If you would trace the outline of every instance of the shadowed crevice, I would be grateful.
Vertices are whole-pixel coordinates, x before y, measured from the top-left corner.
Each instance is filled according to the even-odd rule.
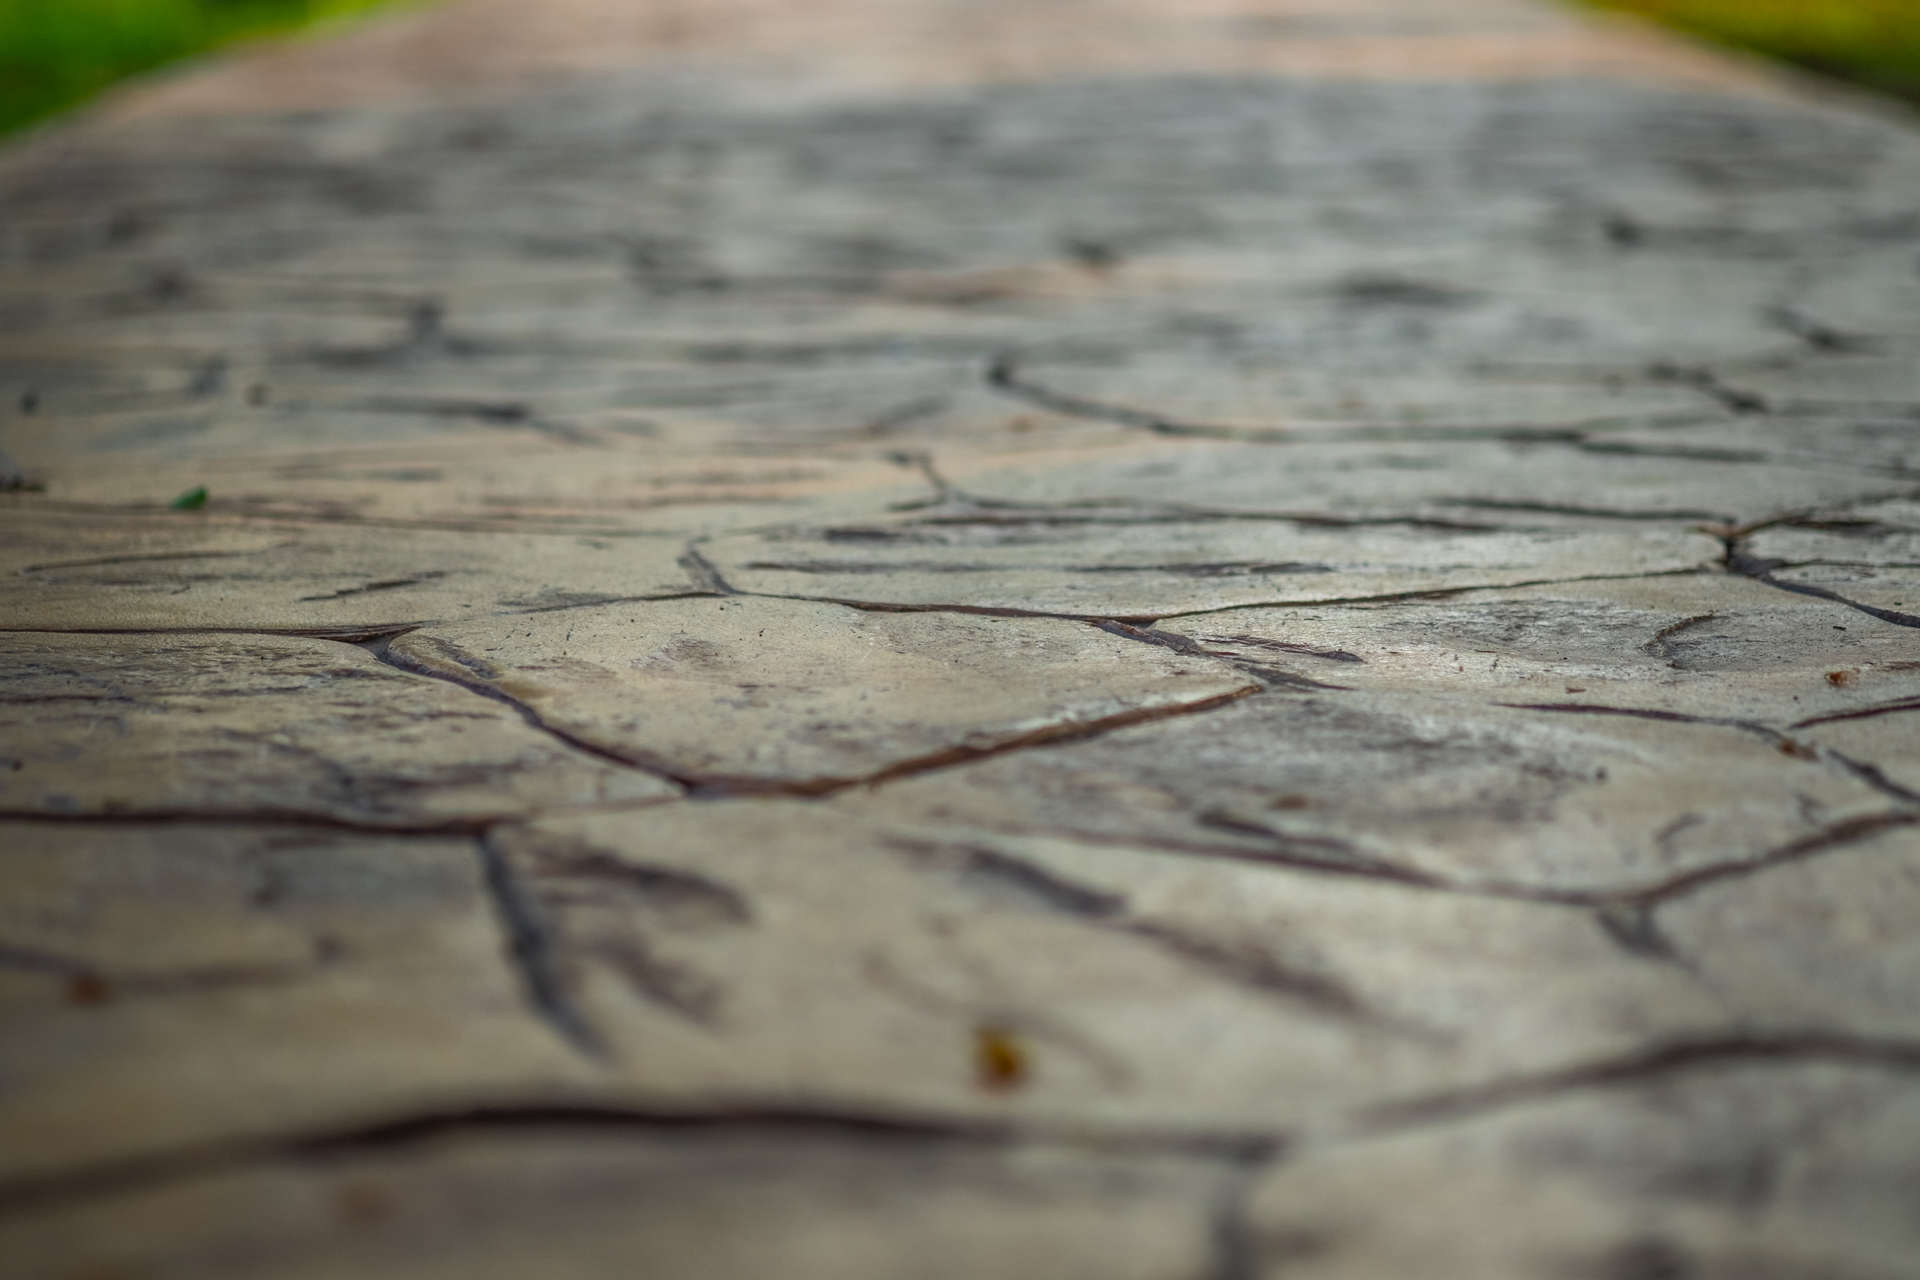
[[[1837,1031],[1814,1030],[1801,1032],[1738,1033],[1680,1040],[1566,1067],[1423,1094],[1363,1108],[1352,1117],[1351,1130],[1357,1137],[1395,1133],[1472,1117],[1572,1093],[1654,1082],[1697,1070],[1758,1065],[1826,1063],[1910,1072],[1920,1071],[1920,1041],[1859,1036]]]
[[[1088,922],[1097,927],[1132,936],[1191,967],[1259,997],[1274,999],[1287,1007],[1394,1034],[1432,1041],[1435,1032],[1373,1009],[1348,984],[1332,974],[1284,962],[1253,943],[1215,937],[1175,922],[1134,912],[1126,895],[1078,882],[1016,856],[986,846],[897,838],[886,842],[918,866],[946,871],[983,899]]]
[[[596,1061],[609,1057],[605,1041],[573,1003],[561,973],[552,934],[534,900],[521,883],[506,854],[496,847],[489,836],[483,834],[475,843],[484,882],[502,932],[507,957],[522,986],[524,996],[537,1017],[572,1049]]]
[[[1888,623],[1909,628],[1920,628],[1920,615],[1885,608],[1854,600],[1827,588],[1777,577],[1776,571],[1786,566],[1784,562],[1759,558],[1747,554],[1740,547],[1741,539],[1763,526],[1750,526],[1735,534],[1724,537],[1725,551],[1723,563],[1727,571],[1780,590],[1833,602]]]
[[[553,1097],[431,1108],[299,1131],[196,1144],[50,1174],[0,1181],[0,1218],[140,1192],[175,1182],[291,1162],[346,1159],[408,1150],[461,1137],[661,1135],[810,1136],[916,1151],[936,1147],[1001,1149],[1060,1147],[1096,1153],[1169,1155],[1238,1162],[1278,1160],[1289,1139],[1277,1132],[1177,1126],[1130,1126],[881,1107],[864,1108],[823,1100],[739,1096],[652,1103],[604,1098]]]

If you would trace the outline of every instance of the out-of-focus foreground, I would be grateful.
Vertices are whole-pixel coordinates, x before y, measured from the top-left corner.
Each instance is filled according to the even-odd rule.
[[[241,39],[281,33],[391,5],[397,0],[0,0],[0,132],[12,130],[78,103],[120,80]],[[1912,99],[1920,99],[1920,0],[1592,0],[1604,7],[1654,18],[1689,32]]]

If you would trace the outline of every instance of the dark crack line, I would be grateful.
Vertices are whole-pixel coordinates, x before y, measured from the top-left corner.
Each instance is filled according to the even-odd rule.
[[[1201,826],[1248,836],[1264,841],[1264,848],[1254,851],[1235,846],[1190,845],[1161,842],[1156,847],[1206,853],[1314,873],[1357,877],[1420,888],[1454,892],[1469,892],[1421,869],[1361,854],[1343,839],[1286,832],[1216,809],[1199,813],[1195,819]]]
[[[959,603],[935,603],[895,602],[831,596],[754,591],[738,591],[733,593],[741,597],[834,605],[865,612],[884,613],[945,613],[984,617],[1049,619],[1086,623],[1096,623],[1113,620],[1147,624],[1157,621],[1160,615],[1127,615],[1075,613],[1012,606],[974,605]]]
[[[1348,855],[1336,848],[1322,855],[1292,847],[1264,849],[1163,840],[1125,842],[1129,847],[1367,880],[1409,889],[1524,902],[1542,906],[1593,911],[1608,935],[1638,954],[1672,959],[1671,949],[1653,924],[1652,913],[1664,903],[1722,881],[1741,878],[1844,849],[1893,829],[1920,824],[1920,812],[1908,810],[1855,816],[1752,858],[1708,864],[1652,884],[1609,889],[1565,890],[1496,881],[1477,883],[1451,882],[1414,867]],[[1095,917],[1114,916],[1124,908],[1124,899],[1070,883],[1003,854],[991,852],[995,865],[985,870],[1018,876],[1028,890],[1068,913]],[[1283,832],[1213,814],[1211,824],[1290,847],[1297,843]],[[1038,834],[1106,845],[1114,843],[1110,834],[1064,828],[1052,831],[1003,830],[1001,834],[1016,836]],[[1920,795],[1906,791],[1905,799],[1920,802]]]
[[[1211,649],[1185,636],[1148,627],[1139,627],[1113,620],[1107,620],[1092,624],[1099,630],[1126,639],[1171,650],[1182,655],[1217,660],[1259,680],[1266,686],[1302,692],[1323,691],[1350,691],[1353,687],[1319,681],[1264,664],[1251,662],[1230,653]]]
[[[1273,1166],[1274,1158],[1268,1155],[1251,1155],[1229,1160],[1229,1166],[1210,1213],[1208,1226],[1209,1260],[1203,1280],[1260,1280],[1266,1273],[1259,1238],[1251,1221],[1250,1203],[1260,1176]]]
[[[1642,648],[1642,652],[1666,662],[1677,669],[1679,665],[1671,643],[1674,637],[1696,626],[1715,620],[1718,615],[1711,612],[1689,617],[1661,628]]]
[[[1731,413],[1738,415],[1766,414],[1772,412],[1772,407],[1764,396],[1728,384],[1711,368],[1660,362],[1648,367],[1647,376],[1653,382],[1682,386],[1698,392]]]
[[[1781,458],[1761,450],[1723,448],[1711,446],[1653,445],[1626,441],[1602,439],[1571,442],[1572,447],[1582,452],[1599,456],[1665,459],[1684,461],[1742,465],[1780,463]],[[1857,468],[1864,471],[1877,471],[1881,468],[1865,466]]]
[[[1186,422],[1156,413],[1068,394],[1039,384],[1020,375],[1015,357],[1004,353],[990,362],[985,382],[993,390],[1055,413],[1182,438],[1194,438],[1254,444],[1356,443],[1411,443],[1480,440],[1520,444],[1566,446],[1597,456],[1649,457],[1736,464],[1785,464],[1795,457],[1753,449],[1654,445],[1604,438],[1605,431],[1699,425],[1701,418],[1688,414],[1660,414],[1594,419],[1552,428],[1520,423],[1479,426],[1436,424],[1415,429],[1369,426],[1248,429]],[[1648,370],[1648,380],[1683,386],[1695,390],[1726,412],[1739,416],[1781,414],[1840,416],[1874,408],[1796,400],[1776,405],[1757,393],[1730,385],[1710,370],[1657,363]],[[1911,470],[1902,466],[1853,463],[1846,458],[1817,455],[1824,463],[1872,474],[1909,475]],[[1880,409],[1920,417],[1920,407],[1891,404]]]
[[[323,626],[296,628],[197,626],[165,627],[94,627],[0,626],[0,634],[37,635],[84,635],[103,636],[148,635],[157,636],[226,635],[325,640],[364,646],[393,639],[431,624],[420,621],[408,621],[362,626]]]
[[[1892,624],[1912,628],[1920,628],[1920,615],[1888,609],[1854,600],[1826,588],[1815,585],[1784,580],[1775,577],[1768,571],[1751,572],[1744,568],[1736,567],[1737,572],[1776,589],[1826,600],[1837,603],[1861,613]]]
[[[1920,794],[1893,782],[1877,767],[1816,743],[1797,739],[1785,732],[1763,723],[1736,718],[1702,716],[1653,708],[1636,708],[1577,703],[1547,703],[1531,704],[1498,702],[1491,705],[1513,709],[1560,714],[1579,714],[1626,717],[1710,727],[1731,728],[1763,738],[1775,744],[1782,753],[1796,758],[1833,763],[1858,780],[1883,794],[1906,803],[1920,803]],[[1812,723],[1854,718],[1849,713],[1817,718]],[[1884,710],[1902,710],[1903,706]],[[1790,727],[1801,728],[1805,722]]]
[[[1221,1161],[1240,1169],[1256,1169],[1291,1154],[1299,1139],[1286,1129],[1107,1127],[1071,1122],[856,1108],[839,1105],[742,1097],[681,1105],[585,1100],[511,1101],[414,1112],[304,1131],[192,1144],[69,1170],[0,1181],[0,1216],[20,1216],[76,1203],[140,1193],[158,1186],[278,1163],[345,1160],[398,1152],[465,1136],[547,1135],[574,1132],[705,1133],[815,1136],[911,1148],[934,1143],[985,1149],[1060,1146],[1096,1152],[1166,1154]],[[1657,1082],[1690,1071],[1730,1066],[1823,1063],[1906,1072],[1920,1071],[1920,1042],[1819,1031],[1722,1034],[1679,1040],[1606,1058],[1363,1106],[1327,1130],[1335,1140],[1388,1136],[1568,1094]]]
[[[1604,429],[1694,424],[1699,415],[1649,415],[1591,420],[1564,426],[1541,426],[1521,423],[1484,425],[1436,424],[1415,428],[1364,426],[1281,428],[1240,428],[1183,421],[1158,413],[1074,395],[1041,385],[1021,374],[1016,356],[1003,352],[988,363],[984,382],[992,390],[1041,409],[1077,418],[1147,431],[1162,436],[1255,444],[1365,443],[1410,443],[1476,440],[1537,444],[1589,445],[1588,433]]]
[[[1330,975],[1290,966],[1253,947],[1236,945],[1151,918],[1133,918],[1118,926],[1124,931],[1197,968],[1255,995],[1274,997],[1290,1008],[1304,1007],[1325,1017],[1429,1043],[1443,1038],[1433,1030],[1375,1010],[1345,983]]]
[[[1343,842],[1314,837],[1298,837],[1257,825],[1229,819],[1222,815],[1202,815],[1202,824],[1251,835],[1266,842],[1264,847],[1138,836],[1116,837],[1113,833],[1070,827],[1022,828],[1018,827],[980,828],[993,833],[1012,837],[1041,836],[1106,847],[1118,847],[1185,858],[1194,857],[1314,874],[1340,876],[1440,892],[1479,893],[1473,886],[1454,886],[1425,871],[1352,853]],[[1485,891],[1487,896],[1516,897],[1496,886]]]
[[[821,795],[857,787],[868,787],[1029,749],[1081,742],[1136,725],[1207,713],[1262,692],[1262,687],[1254,684],[1193,701],[1167,705],[1136,708],[1091,720],[1059,722],[1001,742],[979,745],[962,745],[894,764],[863,777],[799,784],[807,794]]]
[[[837,534],[844,540],[885,540],[891,528],[1002,527],[1132,527],[1175,524],[1236,523],[1282,523],[1311,528],[1340,529],[1403,528],[1469,534],[1528,532],[1535,526],[1498,524],[1412,515],[1346,516],[1310,511],[1263,511],[1218,509],[1182,504],[1139,506],[1126,499],[1096,498],[1064,504],[1019,503],[979,497],[957,491],[951,509],[899,522],[896,526],[846,527],[825,530],[830,541]],[[918,507],[899,507],[895,510],[914,510]]]
[[[1132,936],[1188,966],[1256,996],[1352,1024],[1428,1041],[1435,1038],[1432,1030],[1380,1013],[1334,975],[1292,967],[1257,947],[1200,934],[1171,921],[1133,912],[1126,895],[1073,880],[1016,856],[985,846],[896,837],[885,842],[916,864],[950,872],[963,881],[988,890],[992,897],[1012,900],[1044,913],[1086,922],[1093,927]]]
[[[507,857],[485,832],[474,841],[483,877],[506,943],[505,950],[533,1013],[569,1046],[589,1058],[600,1062],[610,1057],[606,1043],[572,1001],[561,972],[552,935],[537,906],[518,879]]]
[[[1909,809],[1855,816],[1844,819],[1787,844],[1744,860],[1714,863],[1686,871],[1654,884],[1633,890],[1584,895],[1597,906],[1621,905],[1649,910],[1713,884],[1753,876],[1778,867],[1843,850],[1892,830],[1920,825],[1920,813]]]
[[[338,411],[408,415],[437,419],[464,421],[506,429],[522,429],[565,444],[580,446],[604,444],[597,434],[566,423],[554,421],[535,413],[530,405],[514,401],[495,401],[432,397],[384,396],[350,403],[307,406]]]
[[[1787,735],[1762,723],[1731,717],[1702,716],[1656,708],[1637,708],[1585,703],[1517,703],[1496,701],[1489,705],[1510,709],[1561,714],[1573,714],[1641,719],[1684,724],[1738,729],[1780,744],[1792,744]]]
[[[901,428],[937,415],[949,405],[945,396],[928,396],[910,400],[888,408],[861,426],[858,432],[861,436],[877,437],[889,434]]]
[[[1877,766],[1869,762],[1859,760],[1838,751],[1822,747],[1823,754],[1834,761],[1865,784],[1891,798],[1910,805],[1920,805],[1920,793],[1893,781]]]
[[[1244,1163],[1280,1159],[1289,1141],[1283,1133],[1171,1127],[1110,1127],[1069,1122],[857,1107],[825,1101],[720,1097],[681,1104],[592,1100],[506,1101],[419,1111],[306,1131],[194,1144],[60,1172],[0,1181],[0,1217],[23,1215],[67,1204],[137,1193],[156,1186],[276,1163],[350,1159],[399,1152],[462,1137],[550,1136],[556,1134],[726,1134],[815,1137],[906,1148],[937,1144],[984,1149],[1056,1146],[1096,1152],[1161,1154]]]
[[[1762,559],[1748,555],[1740,548],[1745,536],[1773,524],[1786,522],[1787,517],[1776,520],[1748,526],[1721,536],[1725,549],[1722,562],[1727,571],[1779,590],[1830,601],[1883,621],[1910,628],[1920,628],[1920,616],[1856,601],[1824,587],[1781,579],[1773,575],[1785,562]]]
[[[1802,342],[1814,352],[1839,355],[1878,353],[1883,347],[1882,339],[1837,329],[1788,304],[1781,304],[1767,309],[1763,314],[1764,319]]]
[[[1468,509],[1523,514],[1557,515],[1577,518],[1632,522],[1704,522],[1731,524],[1734,518],[1724,513],[1692,509],[1665,510],[1659,509],[1621,509],[1551,502],[1473,498],[1442,498],[1435,500],[1441,505]]]
[[[505,817],[392,819],[388,820],[346,818],[305,809],[276,809],[210,810],[170,807],[145,809],[119,809],[97,812],[57,812],[21,809],[0,809],[0,822],[47,823],[70,825],[146,826],[161,825],[202,825],[220,827],[284,826],[368,835],[474,837]]]
[[[561,612],[571,610],[641,603],[659,603],[690,600],[724,598],[728,593],[702,589],[651,595],[609,595],[545,605],[533,605],[511,608],[495,616],[510,617]]]
[[[24,566],[16,572],[24,575],[84,568],[111,567],[134,563],[146,563],[185,560],[250,558],[281,548],[263,548],[256,551],[221,550],[143,553],[41,563]]]
[[[1824,724],[1873,718],[1912,711],[1920,710],[1920,695],[1868,707],[1814,716],[1794,722],[1790,727],[1796,729],[1802,729]]]
[[[1891,830],[1920,824],[1920,810],[1906,808],[1850,817],[1749,858],[1709,863],[1652,883],[1588,889],[1562,889],[1497,880],[1457,882],[1413,866],[1326,849],[1296,846],[1286,833],[1219,814],[1202,815],[1207,824],[1272,842],[1269,848],[1156,838],[1119,838],[1108,832],[1070,828],[986,828],[1008,837],[1043,836],[1097,845],[1219,860],[1308,874],[1338,876],[1408,890],[1521,902],[1545,907],[1601,913],[1599,922],[1616,941],[1645,953],[1650,939],[1641,922],[1665,902],[1717,884],[1836,852]]]
[[[439,668],[393,652],[390,642],[398,636],[380,636],[363,646],[379,661],[394,669],[413,676],[440,681],[509,707],[530,727],[566,746],[608,764],[645,773],[685,790],[700,785],[700,778],[678,773],[659,762],[616,751],[546,722],[534,708],[476,675]]]
[[[697,1026],[711,1030],[719,1026],[723,995],[719,986],[701,974],[662,956],[647,938],[634,931],[615,937],[606,937],[575,944],[576,951],[596,959],[624,981],[630,990],[642,999]]]
[[[528,725],[576,749],[611,764],[634,769],[679,786],[690,797],[706,800],[753,796],[823,797],[845,790],[868,787],[1026,749],[1080,741],[1141,723],[1206,712],[1260,692],[1262,686],[1250,685],[1194,701],[1136,708],[1089,720],[1066,720],[1009,738],[985,744],[963,744],[903,760],[862,775],[793,779],[684,770],[654,755],[617,751],[549,723],[532,707],[497,687],[478,674],[454,669],[462,665],[450,655],[446,670],[393,652],[387,639],[366,646],[381,662],[410,674],[442,681],[513,708]]]
[[[1488,1113],[1569,1093],[1644,1084],[1698,1069],[1759,1064],[1833,1063],[1920,1072],[1920,1041],[1864,1037],[1836,1031],[1814,1030],[1801,1032],[1727,1034],[1678,1041],[1586,1063],[1401,1099],[1361,1109],[1350,1121],[1348,1132],[1357,1136],[1390,1134]]]
[[[917,866],[929,866],[954,873],[964,882],[993,886],[998,896],[1015,898],[1049,914],[1098,922],[1110,922],[1125,918],[1128,910],[1127,896],[1070,879],[1038,865],[988,846],[895,836],[882,841]]]
[[[1227,636],[1200,636],[1194,638],[1205,643],[1238,645],[1315,658],[1326,661],[1364,665],[1366,660],[1357,654],[1344,650],[1318,648],[1313,646],[1248,635]]]
[[[955,503],[973,504],[974,500],[961,493],[940,471],[931,453],[923,450],[902,450],[886,454],[887,459],[897,465],[917,470],[933,492],[929,498],[896,505],[894,510],[913,510]]]
[[[65,703],[81,703],[135,705],[145,705],[141,699],[125,694],[74,693],[25,694],[17,695],[0,693],[0,706],[32,706]]]
[[[219,517],[205,513],[206,521],[236,524],[247,522],[295,526],[337,526],[403,532],[505,533],[553,537],[590,537],[608,539],[658,539],[680,536],[675,532],[512,516],[464,519],[417,519],[373,516],[321,509],[275,506],[280,501],[297,502],[298,498],[250,500],[234,498],[221,501]],[[38,504],[40,511],[62,516],[121,518],[129,520],[178,518],[157,504],[90,503],[67,500]],[[675,501],[635,502],[634,509],[649,510],[670,506],[746,501],[739,498],[698,498]],[[260,555],[279,547],[249,552],[220,553],[241,556]]]
[[[1191,578],[1211,578],[1331,573],[1334,567],[1323,563],[1280,561],[1215,561],[1211,562],[1150,562],[1128,563],[1101,562],[1019,566],[1025,570],[1080,577],[1108,574],[1165,574]],[[750,560],[739,566],[743,569],[808,575],[848,576],[896,574],[900,573],[954,575],[1006,573],[1010,566],[989,561],[964,561],[941,559],[887,561],[847,559],[843,560]]]
[[[1228,428],[1176,422],[1157,414],[1069,395],[1047,388],[1021,377],[1015,357],[1004,353],[990,360],[985,380],[989,387],[1039,408],[1069,416],[1151,431],[1157,434],[1189,437],[1236,438]]]
[[[1250,685],[1192,702],[1137,708],[1085,721],[1064,721],[994,743],[959,745],[900,761],[864,775],[793,779],[687,771],[655,756],[615,750],[547,722],[533,707],[495,686],[475,672],[456,670],[457,661],[443,669],[394,652],[391,641],[421,629],[411,625],[370,630],[340,628],[331,634],[308,631],[289,633],[234,629],[180,629],[179,634],[289,634],[355,644],[390,668],[417,677],[442,681],[510,708],[530,727],[564,745],[606,763],[647,774],[701,800],[756,795],[822,797],[853,788],[870,787],[1019,750],[1076,742],[1141,723],[1209,711],[1263,691],[1264,685]],[[150,821],[191,820],[190,810],[143,810]],[[465,832],[481,829],[492,818],[456,825],[440,824],[432,829]],[[92,815],[23,813],[23,817],[86,820]],[[808,599],[804,597],[774,597],[735,592],[755,598]],[[94,634],[90,632],[33,632],[37,634]],[[151,634],[146,632],[111,631],[104,634]],[[288,820],[297,821],[309,815],[291,814]],[[1103,621],[1096,618],[1070,618],[1074,621]]]
[[[678,564],[687,572],[698,589],[707,594],[723,596],[741,595],[725,578],[721,572],[699,548],[699,538],[687,545],[678,559]]]
[[[1782,401],[1777,409],[1781,414],[1820,418],[1855,418],[1885,415],[1903,420],[1920,420],[1920,403],[1901,400],[1863,400],[1857,401],[1811,398],[1801,398]],[[1889,467],[1883,469],[1904,474],[1913,474],[1905,468]]]
[[[403,588],[437,580],[447,576],[446,571],[435,570],[407,577],[373,581],[327,593],[296,597],[297,603],[330,601],[345,598]]]
[[[1705,571],[1699,566],[1633,573],[1589,575],[1560,578],[1529,579],[1502,583],[1479,583],[1456,586],[1413,589],[1375,594],[1247,603],[1144,615],[1108,615],[1110,619],[1132,623],[1148,623],[1256,609],[1291,609],[1338,605],[1440,600],[1478,592],[1495,591],[1515,591],[1533,587],[1571,585],[1591,582],[1636,581],[1675,576],[1696,576]]]
[[[636,860],[597,846],[583,845],[562,850],[538,846],[529,851],[538,864],[538,878],[547,885],[564,885],[571,881],[593,881],[596,898],[605,898],[604,889],[613,888],[645,904],[670,910],[688,910],[716,923],[744,925],[754,918],[750,902],[744,894],[723,882],[677,868]]]
[[[1298,609],[1355,604],[1436,601],[1479,592],[1514,591],[1535,587],[1614,581],[1639,581],[1664,577],[1697,576],[1710,570],[1702,566],[1630,573],[1522,580],[1499,583],[1478,583],[1348,596],[1256,601],[1195,609],[1138,613],[1116,611],[1081,613],[1010,606],[886,601],[846,597],[746,590],[731,591],[739,597],[837,605],[866,612],[899,613],[946,613],[991,617],[1052,619],[1094,624],[1119,623],[1134,626],[1151,626],[1164,621],[1259,609]]]
[[[1607,937],[1629,955],[1662,963],[1675,964],[1692,973],[1692,968],[1685,962],[1671,940],[1659,926],[1650,905],[1625,902],[1603,904],[1593,912],[1594,920]]]

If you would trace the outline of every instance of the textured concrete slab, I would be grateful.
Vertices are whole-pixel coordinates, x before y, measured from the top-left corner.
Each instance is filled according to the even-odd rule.
[[[523,722],[511,709],[408,677],[350,643],[265,635],[173,634],[95,635],[37,633],[0,635],[10,680],[0,711],[9,760],[0,780],[0,805],[9,816],[289,817],[386,826],[480,825],[509,816],[529,816],[551,803],[617,803],[672,797],[678,788],[580,751]]]
[[[559,1086],[585,1075],[577,1057],[526,1018],[513,975],[498,964],[499,926],[471,838],[370,836],[306,825],[207,823],[129,825],[9,821],[5,1009],[9,1024],[5,1173],[13,1211],[66,1201],[91,1186],[138,1185],[232,1145],[300,1127],[514,1088]],[[8,1268],[26,1275],[41,1269],[9,1249]]]
[[[957,6],[925,0],[455,0],[290,47],[240,51],[133,89],[0,155],[0,1275],[873,1277],[1912,1277],[1920,1106],[1920,383],[1920,140],[1907,117],[1640,30],[1519,0],[1082,0]]]
[[[1211,709],[1260,691],[1260,683],[1229,665],[1133,644],[1131,637],[1059,619],[861,611],[830,603],[720,598],[663,603],[639,612],[623,606],[580,607],[489,625],[426,627],[395,638],[384,652],[407,669],[439,675],[513,701],[568,738],[700,787],[818,793],[944,767],[970,759]]]

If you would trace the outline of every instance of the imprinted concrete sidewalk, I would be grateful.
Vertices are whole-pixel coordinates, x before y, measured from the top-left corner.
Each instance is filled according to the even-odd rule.
[[[305,46],[247,54],[137,89],[0,156],[0,802],[0,1275],[29,1277],[1199,1277],[1880,1278],[1920,1274],[1920,136],[1904,118],[1629,28],[1503,0],[457,1]]]

